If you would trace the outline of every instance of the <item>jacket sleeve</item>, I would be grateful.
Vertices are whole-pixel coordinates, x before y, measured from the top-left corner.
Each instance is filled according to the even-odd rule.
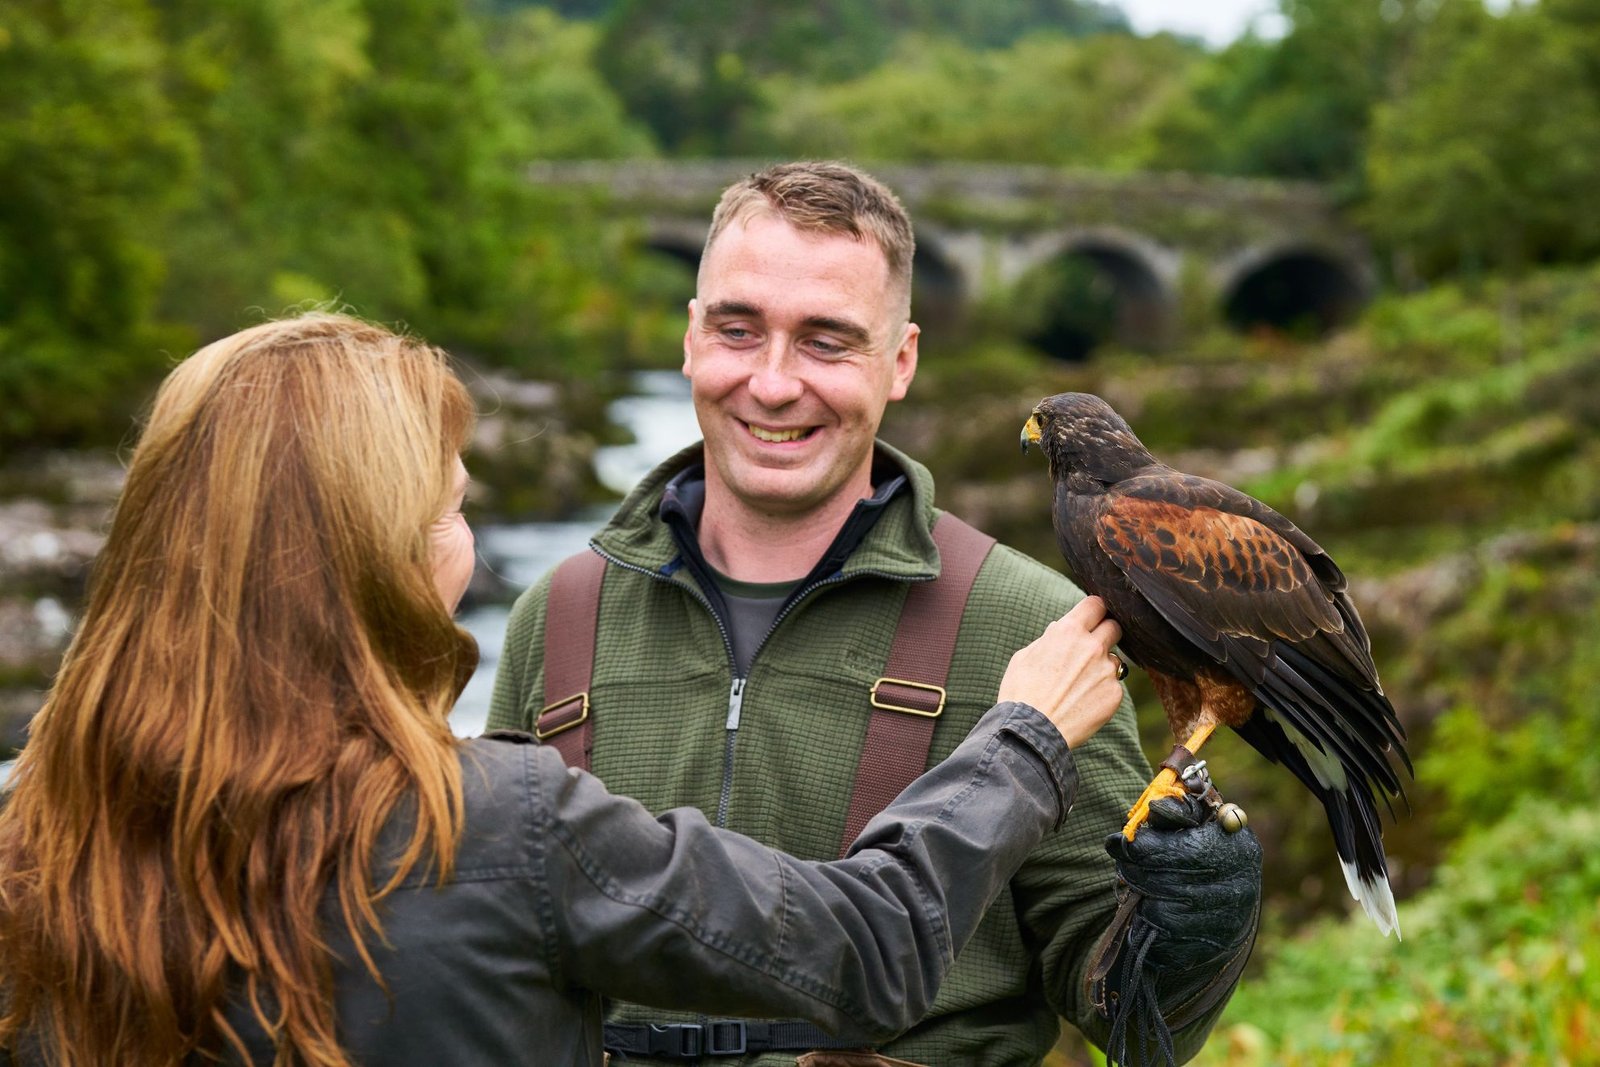
[[[533,731],[534,717],[544,701],[535,699],[536,693],[542,696],[545,611],[551,577],[548,573],[519,596],[510,615],[495,678],[486,726],[487,730],[507,729]]]
[[[540,835],[551,971],[560,985],[669,1008],[695,1008],[739,1015],[798,1017],[865,1043],[884,1040],[914,1024],[926,1011],[952,961],[999,890],[1046,831],[1064,819],[1076,787],[1073,760],[1058,732],[1034,708],[1002,703],[991,710],[951,758],[929,771],[868,825],[846,858],[828,863],[799,861],[735,833],[710,826],[695,809],[676,809],[655,820],[634,801],[611,795],[590,775],[565,769],[553,753],[535,749],[534,813],[546,823]]]

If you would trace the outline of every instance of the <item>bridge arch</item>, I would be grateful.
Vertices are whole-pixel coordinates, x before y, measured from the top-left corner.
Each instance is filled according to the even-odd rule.
[[[1040,235],[1024,253],[1016,292],[1025,306],[1031,304],[1029,340],[1049,354],[1068,360],[1080,360],[1108,339],[1130,348],[1151,351],[1170,343],[1176,322],[1178,254],[1142,236],[1114,227],[1098,227]]]
[[[1370,297],[1374,283],[1361,263],[1345,253],[1312,244],[1291,243],[1247,251],[1221,267],[1218,287],[1224,319],[1235,329],[1245,331],[1262,328],[1314,336],[1325,335],[1350,321]]]
[[[638,257],[629,290],[635,302],[647,311],[664,317],[664,321],[680,322],[686,306],[696,293],[698,269],[707,229],[707,224],[653,220],[632,234],[634,246],[644,253]]]
[[[961,324],[968,299],[967,285],[961,268],[938,239],[918,231],[912,266],[912,320],[933,336],[944,335]]]
[[[686,264],[692,272],[697,272],[709,226],[707,222],[685,222],[681,220],[652,220],[644,227],[640,242],[643,248]]]

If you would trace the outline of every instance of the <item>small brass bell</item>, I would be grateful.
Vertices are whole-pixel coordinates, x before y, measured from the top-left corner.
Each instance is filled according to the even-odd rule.
[[[1222,828],[1228,833],[1236,833],[1245,828],[1248,823],[1247,816],[1243,808],[1233,802],[1227,802],[1218,809],[1216,817]]]

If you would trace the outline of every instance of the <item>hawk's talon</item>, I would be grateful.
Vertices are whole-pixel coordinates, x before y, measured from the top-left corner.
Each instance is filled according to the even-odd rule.
[[[1150,811],[1150,804],[1157,799],[1168,798],[1181,798],[1187,795],[1187,790],[1184,785],[1178,783],[1177,773],[1169,768],[1164,768],[1144,791],[1129,813],[1128,820],[1122,830],[1123,837],[1129,841],[1133,840],[1139,827],[1147,821]]]

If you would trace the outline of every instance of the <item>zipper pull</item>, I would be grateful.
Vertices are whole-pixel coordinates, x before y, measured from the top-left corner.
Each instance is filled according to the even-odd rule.
[[[730,688],[726,726],[727,731],[735,731],[739,729],[743,695],[746,679],[742,677],[735,677]]]

